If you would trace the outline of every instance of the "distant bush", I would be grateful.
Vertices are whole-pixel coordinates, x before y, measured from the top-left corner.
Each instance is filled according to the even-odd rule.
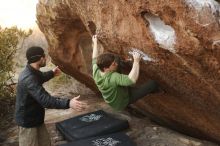
[[[17,28],[18,27],[5,28],[1,28],[0,26],[0,99],[6,97],[10,97],[14,96],[13,83],[12,78],[14,75],[14,65],[13,58],[16,52],[17,47],[18,43],[29,35],[30,35],[32,31],[26,32]]]

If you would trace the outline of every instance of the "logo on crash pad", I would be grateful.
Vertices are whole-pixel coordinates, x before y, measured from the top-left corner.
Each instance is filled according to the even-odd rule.
[[[94,146],[117,146],[118,143],[119,145],[120,141],[114,140],[114,139],[110,137],[108,138],[103,138],[97,139],[92,141],[93,145]]]
[[[81,121],[87,122],[91,122],[100,120],[101,117],[103,117],[103,115],[89,114],[91,115],[87,115],[80,118]]]

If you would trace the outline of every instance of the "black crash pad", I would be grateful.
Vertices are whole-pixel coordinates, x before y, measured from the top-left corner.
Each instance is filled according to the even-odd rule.
[[[65,144],[59,145],[62,146],[136,146],[136,145],[126,134],[122,133],[113,133],[115,134],[103,135],[105,136],[94,137],[86,139],[80,140],[73,142]]]
[[[91,137],[99,136],[116,132],[118,132],[125,129],[129,127],[128,122],[127,120],[123,120],[115,118],[105,112],[101,110],[99,110],[94,112],[93,112],[77,116],[63,121],[55,124],[58,130],[59,130],[66,140],[71,141],[75,140],[80,139]]]

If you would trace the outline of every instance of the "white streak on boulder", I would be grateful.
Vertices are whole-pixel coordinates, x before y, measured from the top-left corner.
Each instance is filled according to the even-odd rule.
[[[161,47],[170,51],[171,52],[175,53],[175,51],[174,47],[176,38],[174,29],[170,26],[165,24],[159,17],[152,15],[146,14],[145,13],[144,18],[149,21],[150,25],[150,27],[149,25],[151,31],[154,36],[155,40],[159,43],[160,47]]]
[[[211,9],[213,14],[217,12],[220,12],[220,4],[214,0],[186,0],[186,3],[191,6],[193,6],[196,10],[200,11],[203,10],[204,7],[207,7]]]

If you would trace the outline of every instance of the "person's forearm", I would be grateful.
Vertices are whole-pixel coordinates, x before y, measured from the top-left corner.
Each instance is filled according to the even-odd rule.
[[[97,42],[94,42],[93,45],[93,52],[92,57],[93,59],[97,57],[98,57],[99,54],[98,53]]]
[[[42,78],[43,82],[47,82],[48,81],[54,77],[54,73],[51,69],[51,71],[41,73],[43,74]]]
[[[139,71],[140,65],[138,61],[134,61],[132,68],[128,76],[135,84],[139,76]]]

